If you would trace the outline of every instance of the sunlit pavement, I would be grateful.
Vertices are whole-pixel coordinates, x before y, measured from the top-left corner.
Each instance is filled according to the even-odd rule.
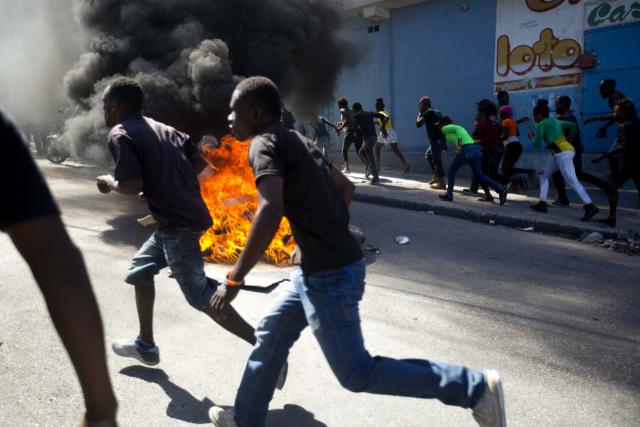
[[[508,423],[512,426],[631,426],[640,418],[640,368],[639,363],[640,320],[638,259],[570,240],[500,228],[421,213],[355,203],[352,209],[352,222],[367,234],[367,242],[379,247],[382,254],[365,256],[368,266],[367,289],[361,308],[365,340],[371,354],[402,358],[425,358],[499,370],[504,380]],[[110,368],[120,405],[120,426],[183,426],[208,423],[207,411],[211,405],[232,405],[251,348],[190,308],[166,271],[158,275],[155,320],[156,341],[161,350],[161,364],[154,368],[142,367],[131,359],[121,359],[108,350]],[[82,411],[82,399],[74,374],[50,322],[31,275],[6,236],[0,234],[0,379],[0,426],[72,426]],[[138,323],[132,288],[121,281],[128,262],[152,231],[135,221],[149,213],[138,199],[97,193],[94,177],[108,171],[80,164],[55,166],[39,159],[63,211],[65,223],[84,254],[100,304],[108,341],[136,336]],[[288,383],[272,400],[267,426],[475,426],[469,411],[446,406],[436,401],[350,393],[339,386],[308,329],[291,352]],[[281,289],[282,285],[267,292],[242,292],[234,305],[254,326]],[[292,269],[261,265],[249,281],[261,286],[286,278]],[[208,274],[220,280],[229,269],[229,265],[207,265]],[[407,235],[410,244],[399,246],[394,239]]]

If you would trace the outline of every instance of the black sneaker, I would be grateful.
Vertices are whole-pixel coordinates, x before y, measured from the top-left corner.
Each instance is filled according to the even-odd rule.
[[[599,208],[598,208],[592,203],[587,205],[586,205],[582,208],[585,210],[585,214],[581,221],[587,221],[589,220],[599,212]]]
[[[474,191],[471,189],[463,189],[461,194],[473,196],[478,195],[478,190]]]
[[[535,211],[543,213],[547,213],[547,203],[541,201],[535,205],[530,205],[530,208]]]
[[[528,191],[528,185],[527,181],[524,177],[520,177],[519,179],[519,183],[525,193],[526,192]]]
[[[550,204],[549,205],[549,206],[554,207],[569,207],[569,203],[564,203],[559,200],[556,200],[556,201]]]
[[[439,198],[440,199],[444,201],[453,201],[453,198],[450,198],[446,193],[438,196]]]
[[[503,190],[501,194],[500,195],[500,204],[501,206],[505,204],[506,202],[508,193],[511,186],[511,183],[508,183],[507,185],[503,187]]]

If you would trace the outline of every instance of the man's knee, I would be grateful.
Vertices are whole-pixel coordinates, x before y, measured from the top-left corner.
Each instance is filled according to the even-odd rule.
[[[188,274],[174,273],[173,276],[179,285],[184,296],[190,306],[199,311],[203,311],[208,307],[216,292],[219,284],[216,280],[203,276]]]
[[[159,269],[157,265],[153,264],[137,265],[133,262],[132,262],[126,271],[124,281],[128,284],[136,286],[150,286],[154,285],[154,277],[159,273]]]

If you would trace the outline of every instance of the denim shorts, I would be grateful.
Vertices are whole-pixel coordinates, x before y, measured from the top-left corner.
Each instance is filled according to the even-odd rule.
[[[125,282],[135,286],[154,286],[154,277],[163,269],[169,266],[174,278],[178,283],[189,304],[200,312],[209,305],[220,283],[207,277],[204,272],[204,263],[199,242],[203,233],[191,231],[187,229],[179,229],[168,233],[163,234],[158,231],[152,235],[139,251],[131,262],[126,273]]]

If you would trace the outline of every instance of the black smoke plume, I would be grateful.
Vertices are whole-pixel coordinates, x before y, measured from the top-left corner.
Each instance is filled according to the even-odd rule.
[[[100,93],[115,76],[124,75],[134,78],[142,85],[146,95],[145,114],[175,127],[198,139],[205,133],[224,134],[227,128],[226,120],[231,93],[238,82],[247,77],[261,75],[272,79],[302,117],[314,117],[316,106],[330,102],[339,74],[344,68],[356,65],[355,49],[339,38],[340,18],[327,0],[74,0],[76,18],[87,31],[93,34],[89,49],[63,79],[67,96],[87,110],[68,122],[67,129],[76,146],[103,142],[106,131],[101,115]]]

